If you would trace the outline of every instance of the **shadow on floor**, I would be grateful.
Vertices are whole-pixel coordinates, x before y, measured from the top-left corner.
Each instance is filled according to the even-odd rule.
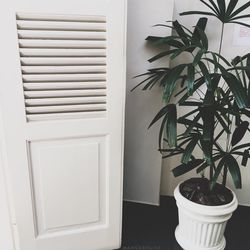
[[[157,207],[149,205],[139,204],[128,202],[124,202],[123,217],[123,227],[122,248],[119,250],[183,250],[177,243],[174,236],[174,231],[178,223],[178,216],[175,201],[172,197],[165,197],[161,197],[161,206]],[[234,214],[227,227],[225,235],[227,242],[227,246],[225,250],[250,250],[250,208],[246,207],[240,206]]]

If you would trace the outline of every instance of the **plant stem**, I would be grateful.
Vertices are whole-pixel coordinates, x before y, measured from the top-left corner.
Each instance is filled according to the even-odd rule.
[[[220,40],[219,51],[219,55],[221,55],[222,46],[223,42],[224,30],[224,23],[222,23],[221,37]],[[218,63],[220,59],[219,57],[218,61]]]
[[[209,176],[210,183],[212,183],[213,175],[213,165],[211,165],[210,168],[210,174],[209,172],[210,178]]]
[[[222,184],[225,188],[226,186],[227,178],[227,174],[228,170],[226,166],[224,167],[223,178]]]

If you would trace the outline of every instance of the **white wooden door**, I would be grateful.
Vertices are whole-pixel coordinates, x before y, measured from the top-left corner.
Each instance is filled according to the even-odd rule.
[[[119,247],[121,234],[122,171],[123,159],[123,132],[125,81],[125,50],[126,0],[9,0],[0,2],[0,28],[1,32],[0,47],[1,54],[0,71],[0,98],[7,158],[7,167],[10,171],[16,220],[21,250],[83,250],[114,249]]]

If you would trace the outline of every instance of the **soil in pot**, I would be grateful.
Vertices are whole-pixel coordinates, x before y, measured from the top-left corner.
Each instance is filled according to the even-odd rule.
[[[218,183],[214,187],[213,191],[210,191],[208,179],[204,178],[193,178],[183,182],[180,186],[180,192],[183,196],[191,201],[201,205],[214,206],[224,205],[230,203],[233,199],[233,195],[231,191],[227,188]]]

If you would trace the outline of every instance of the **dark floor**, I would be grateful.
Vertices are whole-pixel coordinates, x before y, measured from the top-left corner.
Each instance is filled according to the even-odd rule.
[[[123,241],[121,250],[182,250],[175,240],[174,231],[178,223],[177,212],[177,208],[174,199],[171,197],[161,197],[161,206],[158,207],[127,202],[124,202],[123,219]],[[227,246],[225,250],[250,250],[250,208],[246,207],[240,206],[235,213],[228,224],[225,235],[227,242]]]

